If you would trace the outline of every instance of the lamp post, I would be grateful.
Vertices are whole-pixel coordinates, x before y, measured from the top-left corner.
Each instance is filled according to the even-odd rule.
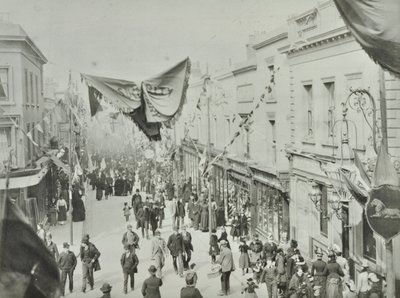
[[[315,207],[318,212],[322,212],[323,211],[321,207],[321,199],[322,195],[321,190],[318,184],[314,181],[310,181],[311,187],[309,194],[309,197],[310,199],[313,203]]]

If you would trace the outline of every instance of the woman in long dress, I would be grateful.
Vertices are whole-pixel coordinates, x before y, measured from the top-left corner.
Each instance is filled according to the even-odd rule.
[[[209,222],[209,217],[208,206],[207,202],[204,201],[201,206],[201,220],[200,225],[201,229],[203,232],[207,232],[209,227],[208,228]]]
[[[328,262],[324,270],[323,275],[327,277],[326,284],[325,298],[343,298],[343,291],[341,277],[345,276],[340,265],[336,261],[336,255],[332,250],[328,256]]]
[[[61,225],[65,224],[66,220],[67,204],[64,198],[61,197],[57,202],[56,206],[58,214],[58,221]]]

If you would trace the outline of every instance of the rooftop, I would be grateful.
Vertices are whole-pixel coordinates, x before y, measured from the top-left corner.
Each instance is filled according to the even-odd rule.
[[[44,55],[31,39],[27,33],[25,31],[20,25],[8,22],[4,22],[0,21],[0,41],[23,41],[27,43],[32,50],[37,56],[37,57],[42,63],[46,63],[47,61],[46,57]]]

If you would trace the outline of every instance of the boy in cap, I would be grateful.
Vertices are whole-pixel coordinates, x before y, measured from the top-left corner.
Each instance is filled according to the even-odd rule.
[[[203,297],[199,291],[195,286],[196,286],[195,279],[195,275],[191,273],[187,273],[186,277],[185,278],[186,283],[186,287],[182,288],[181,291],[180,298],[203,298]]]
[[[64,243],[63,244],[63,250],[60,255],[58,261],[58,267],[60,268],[61,272],[61,292],[62,296],[65,296],[65,286],[68,275],[69,283],[69,290],[71,294],[73,291],[73,273],[77,264],[77,260],[75,254],[71,251],[69,249],[70,245],[66,242]]]
[[[109,298],[111,297],[110,293],[111,293],[112,286],[108,283],[104,283],[100,289],[101,290],[103,294],[100,298]]]

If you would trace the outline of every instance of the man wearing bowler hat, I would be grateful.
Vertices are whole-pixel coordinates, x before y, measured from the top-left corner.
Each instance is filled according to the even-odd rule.
[[[104,283],[100,289],[101,290],[103,294],[100,298],[111,298],[111,292],[112,286],[108,283]]]
[[[100,266],[98,260],[100,253],[96,247],[93,243],[89,242],[89,235],[85,234],[81,242],[80,256],[82,263],[82,292],[86,292],[86,285],[88,281],[92,291],[94,284],[94,279],[93,272],[99,270]]]
[[[127,294],[128,277],[129,279],[130,277],[130,287],[133,292],[134,288],[134,274],[138,272],[137,267],[139,263],[139,261],[134,251],[133,252],[130,246],[131,245],[125,245],[124,248],[125,252],[122,254],[120,262],[123,270],[124,279],[123,288],[124,293]]]
[[[151,265],[148,270],[150,274],[150,277],[146,279],[143,283],[141,292],[144,298],[161,298],[160,289],[159,289],[162,285],[163,284],[161,279],[157,277],[156,276],[157,268],[153,265]]]
[[[75,254],[71,251],[69,249],[70,246],[66,241],[63,245],[63,251],[60,255],[58,261],[58,265],[61,271],[61,292],[62,296],[65,296],[65,286],[68,275],[69,283],[69,290],[71,294],[73,291],[73,273],[77,264],[77,260]]]

